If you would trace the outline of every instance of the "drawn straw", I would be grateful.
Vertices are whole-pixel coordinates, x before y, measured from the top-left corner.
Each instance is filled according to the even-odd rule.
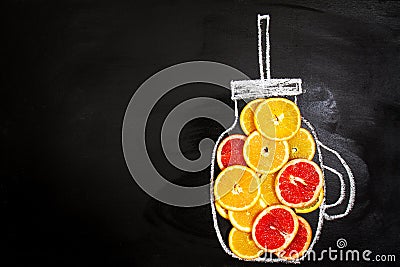
[[[252,80],[231,81],[232,100],[261,98],[275,96],[296,96],[302,94],[303,92],[301,84],[303,82],[298,78],[287,78],[273,79],[271,78],[270,59],[269,23],[270,19],[269,15],[258,15],[257,25],[258,27],[258,59],[259,63],[260,79]],[[263,53],[263,25],[265,28],[265,53]]]
[[[261,80],[264,80],[264,72],[266,75],[268,80],[272,79],[271,78],[270,69],[270,53],[269,32],[269,23],[270,19],[269,15],[258,15],[258,19],[257,23],[258,29],[258,54],[259,62],[260,74]],[[265,24],[266,29],[265,31],[266,43],[265,64],[265,69],[264,66],[263,60],[262,45],[262,22],[264,19],[266,26]]]

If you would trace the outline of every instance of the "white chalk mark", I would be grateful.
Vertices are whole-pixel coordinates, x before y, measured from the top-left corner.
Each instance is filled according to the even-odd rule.
[[[271,78],[270,61],[270,47],[269,30],[269,16],[267,20],[266,31],[266,69],[267,79],[270,80]]]
[[[301,79],[282,78],[278,79],[273,79],[265,80],[261,79],[257,80],[253,80],[231,81],[231,100],[244,99],[250,99],[270,97],[277,96],[294,96],[299,95],[303,93],[302,88],[302,83]]]
[[[261,22],[263,16],[259,15],[258,16],[257,24],[258,26],[258,52],[259,68],[261,80],[264,80],[264,68],[262,52],[262,37],[261,39],[262,33]],[[267,15],[269,19],[269,17],[267,14],[266,17]]]
[[[270,51],[269,30],[269,23],[270,19],[269,15],[258,15],[257,26],[258,24],[258,53],[259,65],[261,81],[265,79],[265,74],[267,80],[271,79],[270,66]],[[265,36],[266,40],[265,63],[265,68],[264,66],[263,59],[262,38],[262,21],[265,21]]]
[[[332,204],[328,204],[327,203],[326,208],[336,207],[334,206],[340,205],[343,201],[345,197],[345,183],[343,177],[343,175],[335,169],[332,168],[325,165],[323,167],[333,173],[339,177],[341,186],[340,185],[341,190],[340,191],[340,195],[336,202]]]
[[[353,207],[354,206],[355,196],[356,191],[354,177],[352,172],[350,168],[347,163],[338,152],[331,148],[330,148],[322,143],[322,142],[318,141],[318,145],[319,145],[330,152],[334,154],[339,160],[345,169],[349,179],[350,187],[349,199],[345,212],[341,214],[334,215],[330,215],[325,213],[324,216],[326,220],[334,220],[340,218],[342,218],[349,214]]]
[[[258,15],[258,36],[259,50],[259,54],[260,74],[261,80],[264,80],[264,76],[266,73],[266,78],[267,80],[271,79],[270,66],[270,50],[269,29],[269,23],[270,19],[269,15]],[[266,44],[265,59],[265,69],[263,66],[262,57],[263,59],[262,50],[262,28],[261,28],[263,19],[265,22],[265,35],[266,41],[265,39]]]

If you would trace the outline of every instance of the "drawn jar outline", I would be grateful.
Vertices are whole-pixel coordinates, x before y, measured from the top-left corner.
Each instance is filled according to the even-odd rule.
[[[270,54],[269,31],[270,18],[269,15],[258,15],[257,21],[258,31],[258,54],[260,74],[260,79],[254,80],[231,81],[231,98],[234,103],[235,118],[233,124],[220,135],[214,146],[211,163],[210,195],[210,199],[214,228],[216,232],[219,243],[226,253],[235,258],[242,259],[235,255],[226,244],[219,228],[215,206],[214,188],[215,166],[215,158],[218,147],[223,137],[232,132],[238,123],[239,114],[238,105],[238,100],[252,100],[257,98],[280,97],[293,97],[297,106],[297,96],[303,94],[302,83],[301,79],[293,79],[289,78],[277,79],[271,79],[270,70]],[[338,198],[334,203],[328,204],[326,202],[327,187],[325,182],[323,189],[325,193],[321,204],[319,208],[319,212],[317,228],[311,243],[306,253],[297,260],[289,261],[297,263],[306,258],[318,240],[322,230],[324,220],[333,220],[342,218],[348,215],[354,206],[355,194],[355,183],[353,174],[348,164],[338,152],[322,143],[318,138],[317,132],[312,124],[302,116],[301,118],[302,122],[308,129],[311,133],[315,141],[316,145],[317,158],[325,180],[325,172],[327,171],[337,176],[340,182],[340,194]],[[340,214],[330,215],[327,213],[328,209],[341,205],[345,199],[346,193],[346,186],[343,174],[335,169],[324,164],[322,152],[322,148],[333,154],[337,158],[344,169],[348,178],[350,190],[347,205],[345,211]],[[249,261],[266,262],[288,262],[287,260],[279,258],[260,257]],[[262,44],[265,37],[266,50],[264,55],[262,50]],[[265,36],[262,35],[262,28],[263,22],[265,27]]]

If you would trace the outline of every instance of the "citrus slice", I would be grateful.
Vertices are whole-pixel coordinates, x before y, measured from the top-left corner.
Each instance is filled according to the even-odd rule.
[[[250,233],[243,232],[236,229],[237,228],[232,228],[232,230],[230,231],[228,240],[231,251],[239,257],[245,259],[252,259],[260,257],[260,256],[265,252],[258,247],[257,247],[254,241],[253,241]]]
[[[273,174],[263,175],[261,177],[261,186],[260,184],[261,193],[260,198],[269,206],[273,205],[280,204],[279,200],[276,195],[275,190],[275,183],[276,173],[271,173]]]
[[[246,163],[243,157],[243,146],[247,137],[243,135],[235,134],[236,135],[231,135],[225,138],[220,144],[217,151],[217,163],[221,170],[229,166],[236,165],[241,165],[246,166]]]
[[[324,194],[323,188],[322,188],[319,194],[318,198],[314,203],[309,206],[302,208],[295,208],[295,212],[298,213],[309,213],[317,209],[321,204],[323,200]]]
[[[265,202],[263,200],[259,199],[259,200],[255,205],[248,209],[244,211],[228,211],[228,215],[230,221],[234,227],[241,231],[247,232],[251,232],[252,226],[255,219],[258,214],[267,206]]]
[[[317,164],[312,161],[304,159],[296,159],[291,161],[290,161],[281,169],[277,175],[275,189],[278,198],[282,204],[295,208],[300,208],[309,206],[317,200],[323,185],[323,175],[321,170]]]
[[[252,236],[254,241],[258,247],[268,252],[276,252],[284,250],[291,242],[294,238],[298,230],[299,221],[292,209],[282,205],[274,205],[263,210],[256,218],[252,230]]]
[[[283,98],[270,98],[259,104],[254,113],[255,125],[258,131],[264,136],[269,139],[274,140],[287,140],[291,138],[296,134],[299,129],[301,124],[301,120],[300,113],[299,109],[295,103],[287,99]]]
[[[290,149],[290,154],[289,159],[303,158],[305,159],[312,160],[315,154],[315,143],[313,137],[310,132],[303,128],[300,128],[298,132],[290,139],[288,141]]]
[[[289,157],[289,146],[287,141],[273,141],[263,137],[258,131],[254,131],[246,140],[243,149],[243,154],[247,165],[259,173],[266,174],[276,172],[288,161]]]
[[[308,222],[303,218],[299,216],[296,217],[298,217],[299,225],[297,233],[292,241],[289,245],[285,250],[277,253],[277,257],[283,258],[287,260],[294,260],[301,257],[307,250],[310,244],[312,237],[312,231],[310,226]]]
[[[265,101],[265,99],[255,99],[247,104],[243,109],[240,115],[240,124],[243,131],[246,135],[248,135],[257,129],[254,123],[254,110],[255,112],[257,106],[263,101]]]
[[[251,208],[257,202],[260,195],[260,190],[259,186],[260,182],[258,177],[254,171],[247,167],[237,165],[226,167],[220,174],[219,174],[215,181],[214,190],[215,200],[224,208],[228,210],[241,211]]]
[[[219,215],[225,219],[229,219],[228,215],[228,211],[222,207],[221,206],[221,205],[217,203],[219,202],[215,202],[215,207]]]

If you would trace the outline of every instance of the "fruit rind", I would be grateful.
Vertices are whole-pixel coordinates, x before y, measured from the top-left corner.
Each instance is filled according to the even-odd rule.
[[[218,201],[213,202],[215,203],[215,206],[216,210],[220,216],[224,218],[225,219],[229,219],[227,210],[222,207],[218,202]]]

